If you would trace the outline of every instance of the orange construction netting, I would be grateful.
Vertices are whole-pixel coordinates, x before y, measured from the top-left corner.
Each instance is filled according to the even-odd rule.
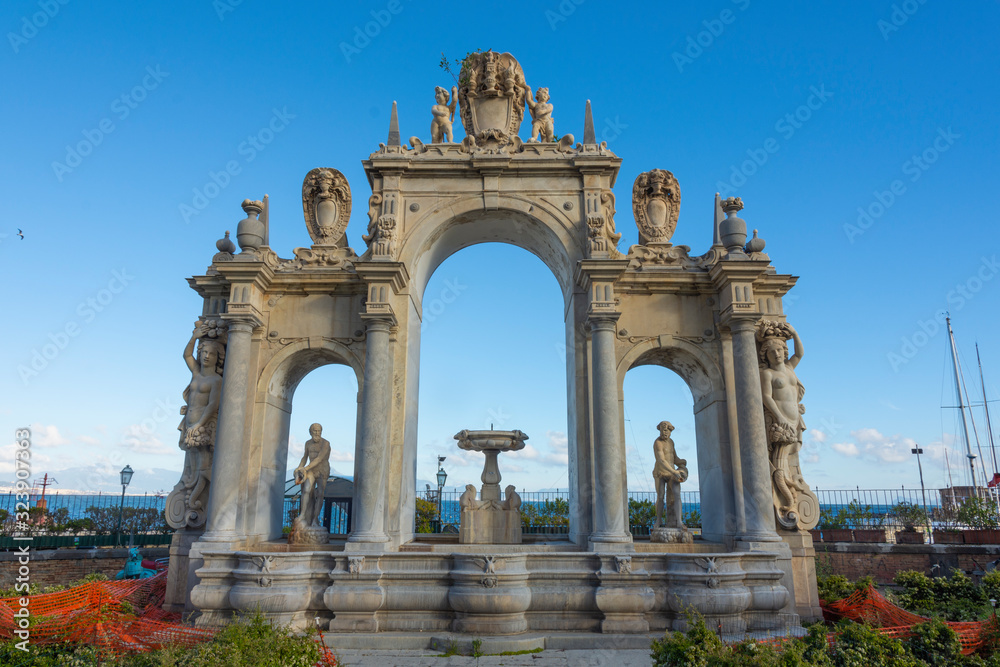
[[[218,629],[195,627],[181,623],[179,614],[166,612],[162,609],[167,583],[167,571],[150,578],[112,581],[95,581],[58,592],[30,595],[30,641],[32,645],[71,643],[93,646],[109,654],[119,654],[146,652],[170,646],[192,647],[214,637]],[[20,628],[17,613],[21,610],[20,597],[0,598],[0,638],[17,639],[15,632]],[[319,665],[329,667],[337,664],[331,651],[319,641],[323,657]]]
[[[892,637],[905,638],[911,635],[913,626],[926,622],[931,619],[905,610],[891,603],[874,586],[867,589],[856,591],[846,598],[822,606],[825,614],[830,621],[844,618],[879,628],[882,633]],[[999,629],[995,618],[984,621],[968,622],[946,622],[956,633],[962,645],[963,654],[968,655],[977,651],[992,637],[996,636]]]

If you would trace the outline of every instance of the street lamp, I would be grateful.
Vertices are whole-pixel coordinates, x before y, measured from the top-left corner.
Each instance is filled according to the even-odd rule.
[[[928,532],[928,541],[931,541],[931,533],[930,518],[927,512],[927,505],[925,487],[922,471],[922,465],[920,459],[920,455],[923,454],[923,449],[918,446],[911,449],[912,454],[916,455],[918,464],[923,504],[923,508],[925,515],[926,525]]]
[[[130,482],[134,472],[128,464],[126,467],[121,470],[120,475],[122,487],[122,492],[118,525],[117,536],[117,543],[120,547],[121,534],[123,519],[124,498],[126,489]]]
[[[447,479],[447,474],[444,470],[442,464],[446,457],[442,456],[438,456],[438,461],[439,467],[436,475],[438,488],[437,497],[437,506],[438,522],[440,527],[442,509],[442,492]]]

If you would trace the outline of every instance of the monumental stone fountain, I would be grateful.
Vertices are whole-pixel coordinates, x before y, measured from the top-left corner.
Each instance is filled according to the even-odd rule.
[[[818,504],[799,468],[804,390],[793,370],[802,359],[801,340],[784,315],[783,299],[797,280],[773,267],[762,238],[748,239],[742,199],[715,197],[712,216],[701,217],[713,195],[703,192],[684,225],[690,239],[706,241],[700,254],[672,241],[679,224],[680,184],[670,171],[654,168],[637,175],[630,194],[639,243],[618,249],[616,180],[623,160],[596,138],[590,101],[567,102],[554,68],[548,87],[534,86],[512,54],[489,51],[466,57],[455,90],[437,89],[430,135],[403,143],[394,103],[387,136],[362,163],[370,191],[359,198],[368,219],[361,255],[349,245],[347,226],[356,197],[343,173],[320,166],[304,175],[301,204],[310,241],[284,258],[268,245],[270,227],[294,222],[271,214],[267,200],[245,200],[236,244],[222,237],[206,271],[188,280],[203,302],[183,357],[192,373],[179,443],[185,472],[167,500],[167,520],[174,529],[166,606],[208,626],[259,610],[278,622],[329,628],[338,647],[370,646],[377,633],[391,632],[396,646],[428,647],[463,633],[473,636],[507,635],[520,648],[561,645],[648,648],[648,633],[685,628],[692,608],[729,638],[786,629],[820,617],[810,528],[818,521]],[[454,252],[483,241],[522,246],[543,260],[559,283],[566,334],[569,534],[520,535],[516,492],[501,500],[497,454],[524,444],[520,432],[466,432],[458,441],[487,454],[481,494],[465,496],[460,539],[415,533],[420,335],[426,286],[437,267]],[[358,404],[338,406],[344,415],[358,411],[351,533],[317,535],[315,504],[291,541],[282,532],[290,420],[296,386],[310,371],[331,362],[352,368],[359,389]],[[660,508],[655,541],[633,536],[629,524],[622,388],[626,372],[641,365],[658,365],[677,373],[692,390],[702,522],[696,538],[679,521],[679,483],[687,478],[686,463],[661,442],[664,464],[656,469]],[[320,481],[302,461],[303,495],[320,498]],[[558,103],[564,125],[577,107],[582,142],[553,121]],[[652,138],[669,154],[671,128]],[[522,126],[526,108],[531,114],[530,136]],[[324,451],[318,431],[313,440],[318,457]]]

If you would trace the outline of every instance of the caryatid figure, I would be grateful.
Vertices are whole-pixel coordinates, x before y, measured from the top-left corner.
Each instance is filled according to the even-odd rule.
[[[794,370],[803,356],[803,347],[800,337],[792,326],[784,322],[764,320],[758,327],[761,387],[774,489],[779,499],[778,521],[787,528],[798,528],[800,492],[810,493],[797,467],[790,458],[797,455],[802,446],[802,435],[805,430],[803,415],[805,408],[800,402],[805,391]],[[789,357],[787,339],[794,342],[794,353]]]
[[[330,473],[329,459],[331,452],[330,442],[321,437],[322,427],[319,423],[313,423],[309,430],[311,437],[305,444],[304,454],[294,473],[295,482],[301,485],[301,511],[295,523],[301,528],[321,527],[320,521],[325,495],[325,489]]]
[[[435,90],[436,104],[432,106],[431,143],[442,143],[445,137],[448,143],[453,143],[453,122],[454,114],[458,100],[458,87],[452,86],[449,104],[449,91],[439,85]]]
[[[674,443],[670,436],[675,427],[668,421],[662,421],[657,427],[661,435],[654,442],[655,465],[653,472],[657,495],[655,527],[682,528],[682,507],[680,493],[680,484],[687,480],[689,475],[685,460],[677,457]],[[664,501],[666,501],[667,515],[664,523]]]

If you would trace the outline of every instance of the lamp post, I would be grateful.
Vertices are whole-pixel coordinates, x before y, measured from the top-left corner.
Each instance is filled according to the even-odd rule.
[[[126,489],[130,482],[134,472],[128,464],[121,470],[120,475],[122,487],[122,492],[118,526],[116,543],[120,546],[121,534],[123,519],[124,498]]]
[[[911,449],[911,453],[917,456],[918,467],[922,494],[923,508],[925,515],[926,526],[928,531],[928,540],[930,543],[931,537],[931,533],[930,518],[927,512],[927,507],[925,487],[922,471],[922,465],[920,460],[920,456],[923,452],[923,449],[918,446]]]
[[[442,494],[447,478],[447,474],[444,470],[442,464],[446,457],[442,456],[438,456],[438,463],[439,467],[436,475],[438,488],[437,493],[437,509],[439,530],[442,516]]]

